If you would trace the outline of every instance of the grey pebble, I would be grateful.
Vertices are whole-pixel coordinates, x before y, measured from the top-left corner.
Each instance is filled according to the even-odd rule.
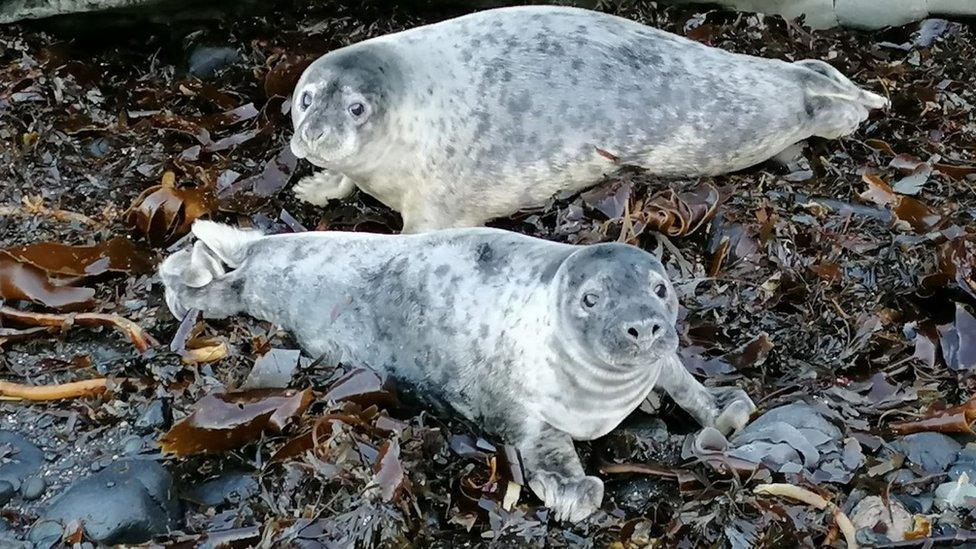
[[[137,435],[132,435],[123,440],[123,453],[130,455],[133,454],[138,454],[142,450],[143,446],[143,439]]]
[[[168,404],[162,400],[156,400],[149,403],[140,417],[136,420],[135,425],[136,429],[142,433],[147,434],[156,430],[165,428],[169,422],[170,413]]]
[[[188,72],[194,76],[203,79],[213,78],[217,73],[242,59],[236,49],[228,47],[213,47],[201,46],[194,49],[190,55],[188,65]]]
[[[28,540],[34,544],[35,548],[48,548],[57,544],[60,540],[63,534],[63,530],[61,526],[58,522],[51,520],[44,520],[37,523],[32,527],[28,536]]]
[[[47,485],[43,477],[39,476],[33,476],[25,481],[21,488],[21,492],[24,499],[30,501],[35,500],[41,497],[46,489]]]
[[[151,460],[128,459],[113,463],[99,472],[75,481],[68,489],[54,499],[31,530],[31,540],[45,532],[46,522],[55,521],[62,523],[78,520],[84,525],[86,537],[105,545],[142,543],[154,537],[179,528],[182,517],[181,503],[176,499],[176,489],[173,478],[163,466]]]
[[[0,480],[0,506],[6,505],[13,497],[16,493],[16,489],[11,483],[6,481]]]
[[[8,482],[17,488],[24,482],[26,478],[36,473],[44,463],[44,453],[34,444],[21,434],[13,431],[0,431],[0,446],[7,444],[11,446],[15,451],[7,456],[0,464],[0,479]]]
[[[105,156],[111,151],[111,145],[109,141],[101,136],[92,140],[88,144],[88,151],[90,155],[97,158]]]

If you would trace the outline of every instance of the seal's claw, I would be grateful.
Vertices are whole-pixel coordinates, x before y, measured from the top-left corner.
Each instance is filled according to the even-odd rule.
[[[554,513],[556,520],[560,521],[579,522],[589,516],[599,508],[603,498],[604,488],[603,482],[599,478],[592,476],[587,476],[579,478],[570,478],[550,472],[538,472],[529,483],[530,487],[536,494]]]
[[[327,171],[321,171],[298,180],[292,191],[299,200],[319,206],[325,206],[329,201],[345,198],[351,194],[355,186],[345,175],[332,173]]]
[[[744,427],[748,422],[752,414],[756,410],[756,406],[744,391],[738,388],[717,388],[712,390],[719,413],[715,421],[714,427],[723,434],[733,433]]]

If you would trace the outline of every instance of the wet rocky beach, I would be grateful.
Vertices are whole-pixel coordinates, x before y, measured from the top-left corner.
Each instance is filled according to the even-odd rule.
[[[680,296],[679,331],[685,366],[708,385],[739,385],[760,408],[747,428],[725,441],[696,436],[700,427],[666,396],[645,404],[607,437],[577,445],[588,473],[605,479],[606,493],[601,511],[579,524],[557,523],[528,487],[515,449],[475,426],[424,403],[390,379],[300,352],[294,339],[273,325],[242,316],[219,321],[171,317],[154,266],[182,243],[193,219],[207,218],[274,233],[319,230],[399,232],[401,217],[363,192],[321,209],[295,200],[290,187],[312,169],[289,152],[291,92],[302,70],[320,54],[360,40],[463,14],[471,9],[424,3],[406,5],[287,2],[213,14],[94,14],[0,26],[0,292],[0,331],[0,381],[0,423],[0,547],[130,545],[174,547],[742,547],[849,546],[840,513],[852,523],[858,545],[879,547],[970,546],[976,542],[976,382],[976,27],[972,22],[931,19],[881,31],[811,30],[800,21],[694,6],[666,7],[648,3],[601,4],[601,9],[732,51],[788,60],[822,59],[892,103],[846,138],[804,142],[790,161],[766,163],[726,176],[671,181],[628,167],[595,187],[490,225],[568,244],[625,241],[661,256]],[[824,499],[823,507],[796,499],[798,492]]]

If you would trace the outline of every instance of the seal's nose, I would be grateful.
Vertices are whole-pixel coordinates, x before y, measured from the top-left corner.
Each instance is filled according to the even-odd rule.
[[[624,324],[624,329],[627,337],[635,343],[642,344],[650,344],[657,340],[664,332],[663,320],[656,318],[641,320]]]

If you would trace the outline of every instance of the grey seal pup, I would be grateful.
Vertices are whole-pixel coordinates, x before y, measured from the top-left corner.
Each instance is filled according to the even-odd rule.
[[[616,16],[576,8],[531,6],[489,10],[368,40],[330,52],[308,66],[293,92],[291,151],[324,170],[296,183],[297,197],[318,205],[346,196],[358,187],[402,214],[404,233],[478,225],[528,207],[540,206],[557,193],[582,190],[624,165],[636,165],[663,176],[714,175],[739,170],[768,159],[810,136],[833,138],[852,133],[873,109],[887,105],[884,97],[862,90],[829,64],[818,60],[790,62],[731,53]]]
[[[315,232],[269,236],[198,220],[192,230],[197,239],[192,248],[174,253],[159,267],[168,306],[177,318],[193,307],[216,319],[243,312],[291,331],[304,349],[313,356],[326,355],[340,363],[380,370],[434,401],[447,404],[457,412],[519,448],[532,489],[561,519],[580,520],[596,510],[602,501],[603,482],[586,474],[571,441],[595,439],[611,431],[646,398],[654,386],[668,393],[700,423],[726,433],[744,426],[755,406],[740,388],[705,389],[683,366],[677,356],[676,295],[660,261],[637,247],[617,243],[582,246],[554,243],[497,229],[463,228],[405,236],[334,232]]]

